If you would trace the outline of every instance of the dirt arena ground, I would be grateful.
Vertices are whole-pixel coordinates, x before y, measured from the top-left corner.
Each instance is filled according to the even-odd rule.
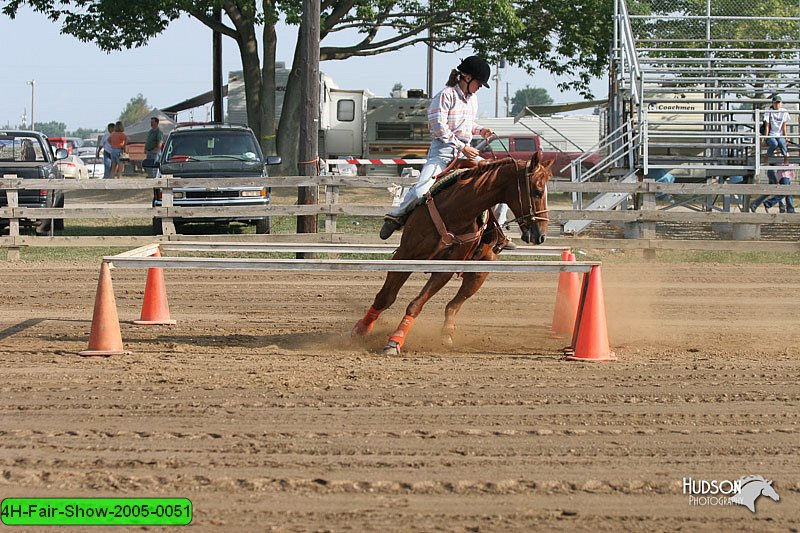
[[[193,530],[248,531],[797,531],[800,527],[800,308],[800,267],[695,263],[606,262],[603,270],[610,339],[620,361],[606,364],[564,363],[559,350],[566,342],[548,337],[557,275],[494,275],[462,312],[455,350],[444,349],[437,340],[444,304],[454,285],[430,303],[412,331],[403,357],[383,358],[380,349],[424,279],[417,274],[365,342],[352,344],[347,335],[383,281],[379,274],[342,272],[333,274],[187,270],[165,271],[173,327],[143,327],[130,324],[140,313],[145,271],[117,268],[112,274],[127,356],[82,359],[74,353],[87,347],[99,262],[82,263],[0,263],[2,306],[0,313],[0,497],[73,496],[187,497],[194,503]],[[682,479],[735,479],[756,473],[773,480],[780,502],[760,497],[755,514],[741,506],[693,506],[682,492]]]

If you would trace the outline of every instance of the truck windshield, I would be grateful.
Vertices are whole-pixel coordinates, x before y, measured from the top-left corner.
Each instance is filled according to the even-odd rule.
[[[33,161],[45,161],[43,149],[39,140],[37,137],[21,136],[4,136],[0,135],[0,160],[7,161],[32,162]]]
[[[194,161],[203,161],[219,159],[229,159],[247,161],[253,161],[258,159],[258,149],[252,136],[245,132],[224,132],[216,131],[210,132],[206,131],[193,133],[189,132],[171,136],[164,149],[162,159],[167,162]]]

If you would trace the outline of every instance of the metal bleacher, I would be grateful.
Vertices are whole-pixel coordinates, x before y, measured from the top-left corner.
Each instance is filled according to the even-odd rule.
[[[589,171],[581,171],[579,159],[573,163],[572,178],[576,182],[607,179],[629,182],[637,180],[637,169],[649,178],[668,172],[679,182],[723,182],[731,176],[740,176],[745,183],[752,183],[764,169],[760,148],[763,142],[758,127],[773,94],[780,94],[791,116],[788,139],[792,156],[786,167],[780,157],[770,160],[770,169],[798,168],[798,92],[800,88],[800,25],[797,5],[787,7],[783,16],[742,16],[749,4],[741,0],[705,0],[704,13],[630,14],[625,0],[615,0],[614,41],[610,71],[611,87],[608,112],[608,133],[594,149],[604,155],[600,163]],[[600,194],[585,202],[582,193],[573,193],[573,204],[576,209],[610,210],[625,205],[628,195],[617,193]],[[691,208],[710,210],[717,208],[705,197],[698,203],[692,197],[677,202]],[[592,223],[588,220],[571,220],[564,225],[564,233],[580,233]]]

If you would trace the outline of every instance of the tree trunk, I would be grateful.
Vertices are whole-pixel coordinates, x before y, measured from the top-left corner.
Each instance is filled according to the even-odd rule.
[[[298,45],[295,50],[291,71],[288,78],[278,130],[277,144],[278,152],[282,159],[279,173],[283,175],[294,175],[297,170],[299,137],[300,95],[301,78],[300,73],[300,46]],[[298,29],[298,43],[301,33]]]
[[[260,144],[265,155],[276,154],[276,100],[275,96],[276,86],[275,64],[277,41],[277,36],[274,24],[265,24],[262,37],[264,50],[263,66],[261,74],[262,80],[262,90],[261,95],[262,108]]]
[[[238,45],[242,62],[245,87],[246,103],[248,125],[254,132],[258,138],[262,139],[262,113],[263,109],[262,100],[263,89],[261,76],[262,72],[259,64],[258,45],[253,26],[249,24],[247,28],[238,27],[240,38]],[[274,87],[274,68],[273,70],[273,89]]]

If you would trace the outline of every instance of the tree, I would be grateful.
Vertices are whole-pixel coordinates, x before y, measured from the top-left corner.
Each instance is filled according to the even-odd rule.
[[[69,134],[71,136],[77,137],[83,139],[96,138],[97,136],[102,134],[102,132],[95,129],[79,128]]]
[[[510,112],[511,116],[515,116],[527,106],[534,105],[548,105],[553,103],[553,99],[549,95],[545,88],[531,87],[526,85],[526,87],[516,91],[515,95],[511,98],[512,108]]]
[[[66,124],[61,122],[49,121],[51,122],[37,122],[35,125],[35,129],[40,132],[44,134],[48,137],[61,137],[66,136]]]
[[[118,119],[120,121],[126,126],[136,123],[145,117],[151,111],[151,107],[147,103],[146,98],[140,93],[130,100],[120,115]]]
[[[341,60],[356,56],[370,56],[396,51],[412,45],[427,42],[439,51],[458,53],[467,45],[490,60],[502,58],[533,73],[539,67],[556,74],[570,74],[572,79],[561,84],[562,89],[577,89],[588,98],[591,79],[605,74],[612,31],[612,3],[607,0],[578,0],[560,3],[545,3],[528,0],[386,0],[379,2],[364,0],[321,0],[320,61]],[[237,42],[243,67],[248,123],[261,140],[265,152],[274,153],[276,149],[284,161],[283,172],[296,172],[300,108],[299,93],[300,73],[299,46],[296,46],[276,136],[275,120],[275,58],[277,43],[276,25],[282,15],[289,24],[300,26],[303,0],[150,0],[146,3],[122,0],[9,0],[2,11],[13,18],[21,5],[28,5],[62,25],[62,31],[88,42],[95,42],[102,50],[109,51],[140,46],[166,29],[171,21],[187,13],[210,28]],[[326,45],[326,38],[334,35],[351,41],[342,45]],[[227,23],[216,20],[213,13],[220,8],[227,17]]]

